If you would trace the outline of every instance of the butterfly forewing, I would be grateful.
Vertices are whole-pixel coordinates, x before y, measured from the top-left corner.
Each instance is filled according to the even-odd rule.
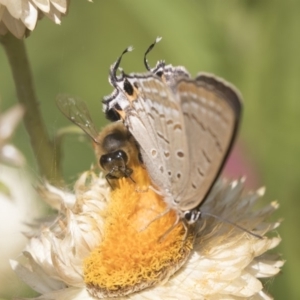
[[[159,77],[151,77],[137,80],[140,92],[138,101],[134,101],[131,106],[127,107],[125,121],[129,129],[139,144],[142,157],[154,185],[162,190],[172,194],[178,194],[184,185],[184,181],[187,179],[184,175],[189,164],[186,157],[188,152],[182,114],[179,101],[173,94],[165,83]]]
[[[63,114],[70,120],[79,127],[86,133],[97,143],[97,137],[98,133],[96,129],[89,113],[88,109],[86,105],[83,101],[76,97],[65,94],[61,94],[56,97],[56,101],[57,105]]]

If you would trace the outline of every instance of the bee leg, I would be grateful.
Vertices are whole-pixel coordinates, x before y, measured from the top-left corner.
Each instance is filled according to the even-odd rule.
[[[114,189],[111,183],[110,182],[111,179],[115,179],[116,178],[112,176],[111,173],[107,173],[109,174],[106,174],[105,178],[107,182],[113,191],[113,189]]]
[[[122,169],[118,169],[123,173],[124,177],[129,178],[133,183],[137,183],[135,181],[131,176],[131,175],[133,172],[133,170],[127,167],[126,166],[125,170]]]
[[[135,180],[130,176],[128,176],[129,179],[135,184],[136,184]]]

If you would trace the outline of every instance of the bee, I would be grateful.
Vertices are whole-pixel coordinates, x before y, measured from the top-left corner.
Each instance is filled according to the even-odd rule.
[[[134,171],[128,166],[137,165],[140,161],[140,157],[137,144],[133,137],[129,132],[122,122],[117,122],[108,125],[103,129],[97,137],[97,144],[94,139],[94,147],[97,157],[100,157],[99,162],[101,168],[107,173],[106,178],[109,183],[109,179],[118,179],[124,177],[128,177],[134,182],[131,176]]]
[[[99,161],[98,161],[100,168],[106,173],[105,177],[110,186],[113,188],[110,180],[126,177],[135,182],[131,176],[133,172],[132,166],[141,163],[141,154],[140,156],[138,145],[134,138],[121,121],[108,124],[99,134],[93,122],[87,107],[83,101],[77,98],[65,94],[57,95],[56,103],[63,114],[71,121],[82,129],[93,141],[94,150]]]

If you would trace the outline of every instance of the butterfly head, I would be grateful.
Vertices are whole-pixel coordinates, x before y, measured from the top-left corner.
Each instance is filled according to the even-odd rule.
[[[104,98],[102,102],[103,104],[103,110],[108,120],[113,121],[113,122],[122,119],[119,112],[123,110],[122,105],[119,105],[123,97],[126,103],[126,94],[135,98],[134,91],[131,94],[131,89],[135,90],[132,84],[130,84],[128,80],[131,76],[126,74],[120,67],[121,62],[123,55],[133,50],[133,47],[130,46],[124,50],[116,61],[111,65],[109,75],[109,81],[111,85],[115,88],[112,94]],[[157,37],[155,42],[150,45],[146,51],[144,55],[144,64],[147,70],[158,77],[162,78],[164,74],[165,64],[163,60],[157,62],[156,67],[152,68],[148,65],[147,55],[153,48],[161,39],[161,37]],[[118,70],[121,72],[117,75]]]

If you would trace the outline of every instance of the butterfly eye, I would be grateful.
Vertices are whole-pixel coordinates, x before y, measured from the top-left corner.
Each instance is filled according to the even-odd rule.
[[[107,119],[113,122],[120,120],[120,115],[114,110],[116,109],[109,109],[111,110],[107,110],[105,113]]]
[[[159,77],[162,77],[163,73],[162,71],[158,71],[157,73],[156,71],[156,75]]]
[[[134,92],[134,89],[130,82],[126,79],[124,81],[123,87],[126,93],[130,96],[132,96]]]

